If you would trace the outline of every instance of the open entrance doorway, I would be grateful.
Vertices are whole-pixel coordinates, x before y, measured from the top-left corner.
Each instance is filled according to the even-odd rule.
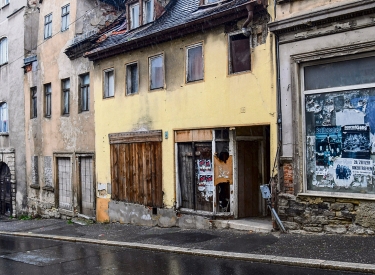
[[[10,216],[12,212],[12,208],[11,189],[11,175],[9,167],[4,162],[0,162],[0,214],[3,215]]]
[[[270,130],[269,126],[255,126],[251,127],[242,127],[236,128],[237,160],[238,207],[237,218],[264,217],[269,215],[266,204],[261,197],[260,189],[260,185],[268,182],[270,173]]]

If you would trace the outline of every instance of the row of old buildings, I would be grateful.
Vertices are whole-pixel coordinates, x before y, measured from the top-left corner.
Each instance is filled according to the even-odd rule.
[[[288,0],[54,0],[0,0],[0,214],[15,216],[24,214],[67,218],[82,215],[95,218],[100,222],[115,222],[167,227],[206,228],[216,224],[215,220],[266,217],[270,214],[259,190],[260,185],[270,183],[275,207],[286,228],[291,231],[374,234],[375,228],[375,111],[375,0],[334,0],[330,1]]]

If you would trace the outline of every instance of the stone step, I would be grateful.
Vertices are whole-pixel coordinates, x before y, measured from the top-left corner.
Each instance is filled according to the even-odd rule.
[[[241,219],[237,220],[213,220],[212,222],[214,227],[216,228],[223,229],[227,228],[228,229],[234,229],[239,230],[250,231],[258,233],[268,233],[272,232],[273,229],[272,224],[272,220],[270,219],[265,220],[261,219],[262,220],[256,219]]]

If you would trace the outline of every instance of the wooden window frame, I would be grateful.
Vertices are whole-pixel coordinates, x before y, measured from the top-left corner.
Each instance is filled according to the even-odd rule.
[[[63,32],[69,29],[70,21],[70,4],[67,4],[61,8],[61,31]],[[65,25],[64,27],[64,23],[65,21]]]
[[[52,87],[51,83],[46,83],[48,84],[44,84],[43,91],[44,89],[44,117],[47,118],[51,118],[52,114]]]
[[[37,118],[37,87],[31,87],[30,90],[30,118],[32,119]]]
[[[125,64],[125,92],[126,96],[129,96],[134,95],[139,93],[139,87],[140,83],[139,76],[139,65],[138,61],[134,61],[136,62],[132,62]],[[137,67],[137,77],[136,75],[137,81],[137,91],[132,93],[129,92],[128,77],[128,67],[133,66],[136,65]]]
[[[204,48],[203,41],[202,41],[186,46],[185,49],[186,49],[185,54],[185,84],[201,82],[204,81],[205,69],[204,52]],[[202,49],[202,78],[200,79],[193,80],[189,80],[189,74],[188,76],[189,66],[189,50],[197,47],[201,47]]]
[[[112,98],[114,98],[115,94],[115,72],[114,68],[110,68],[103,71],[103,99]],[[114,94],[110,95],[109,81],[109,73],[112,72],[113,72],[113,93]],[[108,80],[108,84],[107,82]]]
[[[51,38],[52,36],[52,13],[48,13],[44,18],[44,38],[45,40]]]
[[[85,112],[90,110],[90,75],[89,73],[79,74],[79,108],[78,112],[80,113]],[[89,82],[88,84],[84,84],[83,81],[86,76],[88,76]],[[84,100],[83,102],[84,97],[84,93],[86,94],[86,98],[87,106],[84,106]]]
[[[70,78],[66,78],[61,80],[61,90],[62,94],[61,101],[61,112],[62,116],[69,116],[70,114]],[[68,110],[66,112],[65,109],[65,101],[67,95],[68,106]],[[64,84],[67,82],[69,82],[69,88],[66,88]]]
[[[228,71],[228,76],[234,75],[251,72],[252,70],[251,56],[252,42],[252,36],[248,37],[249,41],[249,51],[250,49],[249,55],[250,69],[236,72],[233,72],[232,66],[231,49],[231,39],[232,37],[237,35],[241,35],[242,33],[241,31],[238,31],[228,34],[227,46],[227,50],[228,58],[227,57],[228,63],[228,67],[227,65]]]
[[[148,59],[149,69],[149,91],[153,91],[163,89],[165,89],[165,62],[164,53],[160,53],[149,57]],[[162,57],[162,71],[163,69],[162,76],[162,82],[163,82],[162,86],[153,88],[151,87],[152,83],[152,65],[151,67],[152,61],[153,59],[160,58],[158,57]]]

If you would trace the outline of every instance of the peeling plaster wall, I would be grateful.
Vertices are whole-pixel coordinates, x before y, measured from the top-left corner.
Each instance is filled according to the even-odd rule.
[[[218,27],[204,33],[197,33],[165,43],[157,44],[94,63],[96,143],[98,200],[110,199],[111,174],[110,159],[110,148],[108,138],[109,133],[149,130],[161,130],[169,133],[169,138],[162,141],[163,193],[164,209],[170,211],[175,202],[175,144],[173,138],[173,132],[177,129],[189,129],[252,125],[270,125],[271,135],[271,155],[274,156],[277,148],[275,74],[274,59],[274,45],[273,38],[267,31],[266,24],[254,25],[253,49],[251,54],[252,66],[252,71],[228,76],[228,60],[227,35],[224,31],[224,26]],[[204,63],[204,80],[185,84],[185,59],[186,47],[203,41]],[[149,91],[148,85],[148,57],[160,54],[164,53],[166,88],[153,91]],[[131,222],[128,211],[139,206],[110,201],[109,206],[109,214],[97,212],[97,218],[101,217],[105,221],[116,221]],[[139,93],[129,96],[125,96],[125,64],[138,61],[140,82],[139,87]],[[115,94],[114,98],[103,99],[103,70],[114,67],[115,75]],[[194,219],[187,219],[187,223],[196,225]],[[156,221],[151,218],[149,222],[152,226]],[[140,220],[142,215],[138,213],[136,220]],[[242,21],[237,24],[240,30]],[[160,208],[156,211],[164,210]]]
[[[74,37],[98,28],[115,19],[121,13],[112,7],[94,0],[76,1],[59,0],[57,1],[44,1],[39,6],[40,11],[37,38],[39,46],[36,51],[38,61],[34,64],[36,69],[26,73],[24,86],[26,97],[25,101],[26,117],[27,168],[28,182],[32,184],[32,159],[37,155],[39,160],[38,166],[39,184],[28,189],[29,209],[30,213],[41,215],[45,217],[60,217],[59,211],[55,209],[57,205],[56,166],[56,156],[70,157],[72,161],[73,210],[77,210],[78,204],[78,160],[77,153],[94,155],[95,150],[94,109],[94,84],[91,72],[92,68],[92,62],[85,58],[69,59],[64,52],[66,48]],[[80,75],[90,73],[89,111],[80,112],[79,106],[80,86]],[[61,80],[70,78],[70,111],[68,116],[62,116],[62,89]],[[44,84],[51,83],[52,91],[52,110],[50,118],[45,117]],[[37,101],[38,111],[37,118],[30,119],[30,87],[37,87]],[[69,29],[61,32],[61,7],[70,4],[70,22]],[[52,12],[52,37],[44,40],[44,17]]]
[[[280,20],[294,16],[296,16],[307,12],[323,10],[327,10],[331,7],[342,5],[346,3],[351,3],[355,1],[363,1],[361,0],[332,0],[328,1],[324,0],[292,0],[288,1],[282,0],[274,0],[281,4],[277,6],[276,11],[277,13],[276,20]]]

